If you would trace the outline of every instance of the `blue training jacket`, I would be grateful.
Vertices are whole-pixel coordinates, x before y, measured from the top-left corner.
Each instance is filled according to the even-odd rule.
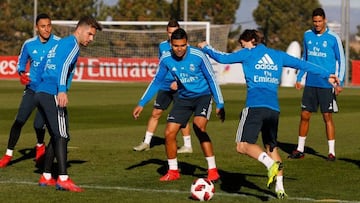
[[[170,91],[171,89],[170,87],[171,83],[175,81],[174,77],[172,76],[170,72],[166,75],[166,77],[164,81],[161,85],[160,90]],[[171,45],[169,40],[168,40],[161,42],[159,45],[159,59],[162,55],[162,54],[166,52],[171,50]]]
[[[41,81],[38,88],[37,92],[44,92],[49,94],[56,95],[60,92],[67,92],[70,86],[74,72],[75,72],[75,67],[79,54],[79,45],[74,35],[71,35],[67,37],[60,40],[59,43],[52,48],[47,55],[46,61],[44,67],[43,72],[41,76]]]
[[[40,41],[40,40],[39,36],[34,37],[27,40],[26,40],[22,46],[18,59],[17,69],[18,73],[27,71],[26,70],[26,66],[28,62],[29,61],[30,61],[30,65],[29,74],[30,82],[27,86],[31,89],[35,91],[36,91],[38,85],[40,81],[38,80],[38,76],[39,72],[43,72],[40,70],[38,70],[38,68],[48,52],[55,44],[57,44],[60,39],[58,36],[51,34],[47,42],[44,43]]]
[[[212,67],[206,55],[200,50],[192,46],[188,46],[184,58],[181,60],[176,60],[172,55],[172,51],[165,52],[160,59],[159,66],[157,73],[149,85],[138,104],[138,105],[143,106],[149,102],[159,89],[169,71],[178,83],[178,92],[180,98],[193,98],[205,95],[212,95],[218,108],[223,108],[224,104],[223,97],[219,86],[216,81],[215,75]]]
[[[304,33],[303,47],[304,49],[303,56],[303,60],[309,61],[322,67],[326,69],[331,73],[337,75],[340,81],[340,85],[343,86],[345,75],[345,63],[344,50],[340,39],[337,34],[331,31],[327,28],[323,34],[316,34],[314,30],[309,30]],[[311,73],[307,73],[305,86],[308,86],[324,88],[332,88],[331,84],[328,83],[326,79],[320,78],[315,75]],[[300,82],[305,72],[300,70],[297,77],[297,81]]]
[[[246,107],[264,107],[272,109],[276,111],[280,111],[278,100],[278,85],[279,87],[283,67],[291,67],[311,72],[319,76],[317,77],[328,78],[330,74],[327,70],[318,66],[293,57],[284,52],[268,48],[264,44],[260,44],[253,48],[250,49],[246,48],[230,53],[226,53],[215,50],[209,44],[202,49],[206,53],[212,58],[218,62],[227,64],[232,63],[242,63],[247,87]]]

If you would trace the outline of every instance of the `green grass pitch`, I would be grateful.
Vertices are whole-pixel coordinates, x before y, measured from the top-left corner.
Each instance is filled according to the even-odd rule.
[[[193,202],[189,197],[190,184],[195,178],[205,176],[207,165],[197,140],[192,130],[192,142],[194,150],[193,154],[179,154],[178,158],[181,169],[181,179],[173,182],[160,182],[159,177],[168,170],[165,152],[163,134],[166,122],[165,116],[162,117],[152,144],[151,151],[135,152],[131,148],[142,141],[148,119],[152,109],[152,102],[146,106],[139,120],[133,120],[132,111],[147,85],[143,83],[73,83],[69,94],[70,135],[68,162],[68,171],[71,178],[86,190],[82,193],[56,191],[54,187],[40,187],[36,184],[42,171],[35,167],[34,157],[35,135],[32,126],[33,114],[24,127],[14,153],[12,164],[5,168],[0,169],[0,201],[5,202],[154,202]],[[279,92],[281,111],[279,129],[279,141],[280,151],[285,167],[285,176],[284,185],[289,198],[283,201],[275,199],[274,188],[266,189],[267,171],[262,164],[246,156],[235,153],[235,136],[240,112],[243,107],[246,94],[245,85],[222,85],[227,117],[223,124],[213,115],[208,125],[208,132],[213,141],[217,164],[222,180],[215,184],[216,192],[211,202],[316,202],[360,202],[360,89],[356,88],[346,88],[338,98],[340,112],[334,115],[336,130],[336,162],[329,162],[325,160],[328,150],[323,121],[320,113],[313,114],[306,144],[306,157],[302,160],[290,160],[285,157],[296,147],[299,117],[300,103],[302,92],[292,88],[280,88]],[[0,157],[5,153],[10,128],[16,113],[22,94],[22,87],[18,81],[0,81]],[[178,144],[184,144],[179,134]],[[49,135],[45,135],[48,141]]]

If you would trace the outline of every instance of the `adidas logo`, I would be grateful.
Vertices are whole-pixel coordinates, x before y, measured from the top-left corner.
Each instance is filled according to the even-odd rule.
[[[199,114],[206,116],[206,113],[207,109],[203,108],[202,112]]]
[[[278,69],[277,65],[273,62],[272,58],[267,54],[264,54],[264,55],[258,62],[255,66],[255,69],[266,70],[276,70],[274,71],[278,70]]]
[[[34,50],[33,50],[32,54],[37,54],[38,53],[36,49]]]

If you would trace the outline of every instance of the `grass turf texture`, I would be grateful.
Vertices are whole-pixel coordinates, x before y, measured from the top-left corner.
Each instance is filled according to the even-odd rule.
[[[75,193],[56,191],[54,187],[40,188],[37,184],[41,170],[35,167],[34,157],[35,135],[32,126],[34,114],[24,126],[21,136],[14,152],[14,158],[9,166],[0,170],[0,201],[13,202],[181,202],[190,202],[190,185],[195,178],[205,176],[207,165],[202,153],[197,139],[192,131],[192,141],[194,152],[190,154],[178,154],[178,160],[182,171],[180,180],[172,182],[160,182],[159,178],[168,170],[163,138],[166,116],[162,117],[152,144],[151,151],[135,152],[131,148],[143,140],[147,122],[152,109],[152,102],[146,106],[139,120],[132,120],[132,110],[148,84],[112,83],[99,84],[91,83],[73,83],[69,96],[69,107],[71,140],[69,144],[68,171],[74,181],[86,190],[82,193]],[[279,92],[281,109],[279,129],[279,138],[280,152],[285,165],[285,176],[284,185],[289,198],[281,202],[298,202],[335,201],[360,202],[360,157],[359,121],[360,115],[360,89],[350,88],[345,89],[338,98],[340,113],[333,115],[336,126],[336,153],[337,159],[334,163],[325,161],[328,150],[323,121],[319,113],[313,114],[305,150],[306,154],[304,160],[290,160],[285,157],[296,147],[299,117],[300,103],[302,92],[291,88],[280,88]],[[215,184],[216,192],[211,202],[280,202],[280,200],[275,199],[274,188],[266,189],[267,172],[264,166],[257,161],[236,153],[234,140],[240,112],[243,107],[246,94],[244,85],[222,85],[227,117],[223,124],[213,115],[208,125],[208,132],[213,141],[217,164],[222,180]],[[0,81],[0,156],[5,153],[9,131],[21,98],[22,87],[18,81]],[[178,139],[179,146],[184,144],[179,134]]]

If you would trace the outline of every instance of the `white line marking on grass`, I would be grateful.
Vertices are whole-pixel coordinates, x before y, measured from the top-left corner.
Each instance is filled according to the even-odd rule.
[[[116,186],[107,186],[85,185],[79,185],[80,187],[90,189],[112,190],[131,191],[144,192],[155,193],[153,192],[160,193],[169,193],[186,194],[190,195],[190,191],[172,190],[155,189],[137,188],[126,187]],[[339,200],[335,199],[323,199],[317,200],[312,198],[298,197],[289,197],[286,199],[290,200],[294,200],[310,202],[331,202],[352,203],[360,203],[360,201]],[[5,181],[0,181],[0,184],[15,184],[34,185],[38,185],[38,183],[34,182],[20,181],[16,181],[9,180]],[[250,197],[250,195],[232,193],[216,192],[215,195],[218,196],[239,197]],[[273,196],[264,194],[264,196],[266,196],[272,199],[277,199]]]

